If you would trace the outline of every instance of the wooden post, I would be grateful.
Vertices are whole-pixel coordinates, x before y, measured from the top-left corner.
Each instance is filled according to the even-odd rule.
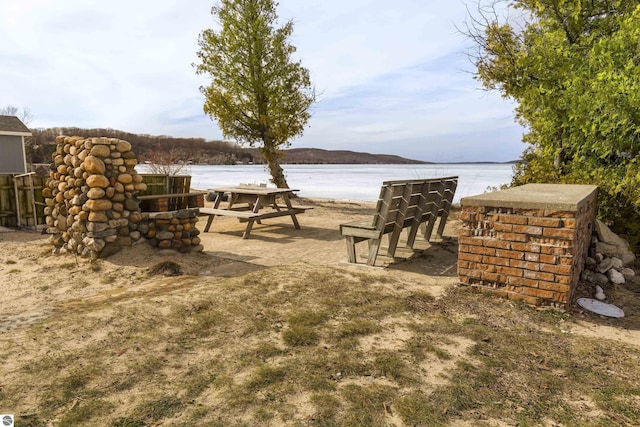
[[[37,229],[38,223],[37,212],[36,208],[35,191],[34,186],[33,177],[35,173],[34,172],[30,172],[28,177],[29,181],[29,192],[31,199],[32,209],[34,222],[33,227],[34,225],[34,229]]]
[[[21,216],[20,203],[18,185],[18,180],[17,178],[21,175],[14,175],[13,179],[14,189],[14,193],[16,205],[17,226],[21,228]]]
[[[29,203],[31,203],[34,223],[34,229],[37,228],[38,223],[36,205],[34,184],[33,183],[33,178],[34,172],[28,172],[28,173],[16,175],[13,176],[16,205],[17,226],[22,227],[22,216],[20,196],[21,189],[25,194],[25,214],[27,210],[26,208]],[[25,178],[28,178],[28,186],[25,182]],[[29,226],[25,216],[26,226]]]

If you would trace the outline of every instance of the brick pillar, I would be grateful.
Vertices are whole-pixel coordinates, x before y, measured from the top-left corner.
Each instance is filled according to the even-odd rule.
[[[597,199],[597,186],[530,184],[524,186],[462,199],[461,226],[459,234],[458,272],[460,283],[495,293],[513,300],[521,300],[532,305],[548,305],[556,307],[566,307],[570,302],[583,269],[592,233]]]

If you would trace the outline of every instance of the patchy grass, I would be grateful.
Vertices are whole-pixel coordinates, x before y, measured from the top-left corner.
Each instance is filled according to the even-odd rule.
[[[455,287],[438,300],[385,274],[300,265],[266,269],[237,278],[220,279],[199,277],[197,283],[187,276],[173,278],[171,294],[131,295],[63,312],[11,338],[22,346],[14,370],[2,372],[2,401],[18,413],[31,413],[31,425],[103,425],[121,427],[156,425],[193,425],[232,426],[249,425],[382,426],[392,424],[442,426],[462,421],[472,425],[500,420],[509,425],[640,425],[640,356],[637,349],[614,341],[591,339],[562,332],[571,319],[568,315],[540,311]]]
[[[149,270],[149,275],[161,275],[169,277],[178,276],[182,275],[183,270],[182,266],[172,261],[164,261],[153,266]]]

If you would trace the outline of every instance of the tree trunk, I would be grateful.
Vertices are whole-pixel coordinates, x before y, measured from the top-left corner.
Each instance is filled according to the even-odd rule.
[[[260,151],[262,155],[267,162],[272,179],[272,182],[279,188],[289,188],[288,184],[284,175],[284,172],[279,163],[278,158],[278,151],[275,149],[266,147],[262,147]]]

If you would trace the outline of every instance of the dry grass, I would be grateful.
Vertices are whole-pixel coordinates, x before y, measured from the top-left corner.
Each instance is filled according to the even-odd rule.
[[[0,393],[3,408],[14,408],[18,425],[99,425],[125,427],[156,425],[189,426],[311,425],[316,426],[382,426],[401,422],[407,425],[440,426],[462,421],[485,426],[497,420],[526,427],[546,423],[576,426],[640,425],[640,357],[637,348],[607,340],[597,340],[564,333],[571,316],[536,310],[455,287],[438,300],[426,293],[409,289],[391,275],[299,264],[262,270],[236,278],[172,277],[170,292],[116,298],[78,306],[11,335],[12,344],[0,346],[0,361],[18,357],[18,370],[3,372]]]

